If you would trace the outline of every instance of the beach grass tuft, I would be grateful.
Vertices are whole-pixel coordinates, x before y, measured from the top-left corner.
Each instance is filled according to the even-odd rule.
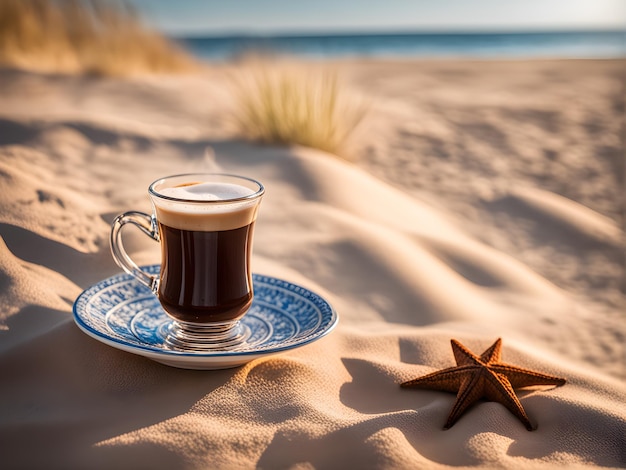
[[[0,5],[0,66],[44,72],[65,73],[81,73],[111,76],[121,76],[145,73],[179,73],[193,70],[196,66],[191,57],[166,38],[143,25],[135,11],[127,3],[99,0],[1,0]]]
[[[364,100],[348,94],[346,90],[340,86],[336,71],[315,69],[301,64],[293,66],[257,63],[250,66],[244,66],[238,76],[234,78],[236,104],[235,117],[240,133],[246,138],[266,143],[281,144],[296,144],[315,148],[338,155],[347,159],[351,159],[348,143],[350,138],[365,116],[368,107]]]

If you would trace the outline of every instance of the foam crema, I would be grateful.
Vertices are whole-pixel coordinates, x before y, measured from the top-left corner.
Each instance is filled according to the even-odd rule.
[[[204,182],[202,183],[188,183],[173,187],[166,187],[158,191],[161,195],[182,200],[205,201],[224,201],[246,197],[254,193],[252,190],[243,186],[231,183],[213,182]]]
[[[152,200],[156,213],[157,220],[161,223],[173,228],[192,231],[222,231],[236,229],[250,224],[256,220],[259,198],[240,200],[256,193],[252,189],[237,184],[221,182],[192,182],[170,187],[154,188],[158,196],[152,195]]]

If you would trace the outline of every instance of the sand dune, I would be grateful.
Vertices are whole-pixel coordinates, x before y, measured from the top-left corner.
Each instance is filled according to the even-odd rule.
[[[510,91],[519,85],[540,84],[549,72],[577,87],[610,82],[616,64],[601,61],[598,72],[572,77],[573,64],[548,62],[504,64],[438,63],[372,63],[339,63],[354,87],[372,91],[378,103],[357,146],[364,158],[352,165],[315,149],[259,146],[237,140],[226,116],[229,103],[223,88],[225,77],[219,68],[206,77],[133,80],[90,80],[5,72],[0,97],[0,376],[0,450],[11,467],[96,468],[139,466],[158,468],[292,468],[446,468],[450,466],[494,468],[621,467],[626,463],[623,298],[622,294],[624,235],[613,196],[613,173],[597,174],[592,185],[603,186],[607,197],[587,205],[588,193],[604,194],[601,186],[560,191],[575,172],[573,166],[533,175],[527,164],[547,165],[544,149],[560,147],[573,134],[555,110],[569,94],[551,87],[523,98]],[[321,341],[231,370],[204,372],[175,369],[103,345],[81,333],[71,320],[71,304],[82,289],[119,271],[109,256],[109,224],[116,213],[131,209],[150,211],[146,188],[156,177],[191,171],[221,171],[245,174],[263,181],[267,189],[256,229],[254,270],[302,284],[327,297],[341,316],[338,328]],[[448,432],[441,429],[454,400],[453,394],[400,389],[398,383],[454,364],[449,340],[454,337],[478,354],[500,336],[504,342],[504,361],[568,378],[566,386],[548,390],[520,392],[521,400],[537,430],[530,433],[498,403],[479,403]],[[126,246],[138,263],[158,263],[158,246],[142,234],[129,231]],[[522,128],[553,135],[549,142],[516,133]],[[612,123],[601,140],[608,155],[614,128]],[[522,162],[495,156],[508,147]],[[594,112],[603,98],[589,95]],[[473,105],[480,108],[474,121],[468,119]],[[507,113],[519,126],[497,119]],[[583,141],[580,152],[591,152],[591,143]],[[575,274],[588,267],[591,273],[581,279]],[[490,76],[492,93],[486,91],[485,77]],[[567,270],[565,275],[550,276],[551,270]],[[579,119],[576,108],[562,111]]]
[[[611,219],[559,195],[534,188],[517,188],[512,190],[510,195],[493,203],[499,210],[517,213],[520,217],[533,218],[543,229],[542,234],[547,240],[554,239],[553,243],[570,235],[579,235],[576,239],[569,238],[568,242],[582,251],[595,245],[619,248],[621,246],[623,233],[619,226]]]

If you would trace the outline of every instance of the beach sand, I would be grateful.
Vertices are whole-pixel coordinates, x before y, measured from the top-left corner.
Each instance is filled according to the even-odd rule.
[[[624,63],[620,61],[341,61],[310,65],[334,68],[349,91],[368,100],[369,114],[354,136],[348,162],[315,149],[259,145],[240,140],[229,114],[234,104],[228,80],[237,65],[214,66],[194,76],[119,79],[35,74],[7,70],[0,72],[0,411],[0,450],[7,468],[347,468],[548,468],[625,467],[626,459],[624,276]],[[330,335],[314,343],[230,370],[202,372],[176,369],[106,346],[82,333],[72,321],[72,304],[83,289],[120,271],[109,256],[109,226],[116,214],[130,209],[151,211],[146,187],[160,176],[195,171],[231,171],[261,180],[267,189],[256,228],[253,270],[301,284],[327,298],[339,314],[339,325]],[[451,393],[400,389],[399,383],[453,365],[452,337],[479,355],[498,338],[503,338],[503,361],[568,379],[563,387],[518,394],[536,430],[530,433],[501,404],[482,402],[470,409],[451,430],[441,430],[455,398]],[[140,233],[128,230],[126,246],[139,265],[159,261],[158,245]]]

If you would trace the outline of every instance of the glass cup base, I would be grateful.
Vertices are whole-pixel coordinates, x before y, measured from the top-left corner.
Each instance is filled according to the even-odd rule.
[[[175,350],[190,351],[208,351],[231,350],[235,349],[245,343],[247,339],[251,336],[250,328],[239,321],[206,325],[195,324],[173,321],[166,330],[164,340],[166,345],[170,348]]]

